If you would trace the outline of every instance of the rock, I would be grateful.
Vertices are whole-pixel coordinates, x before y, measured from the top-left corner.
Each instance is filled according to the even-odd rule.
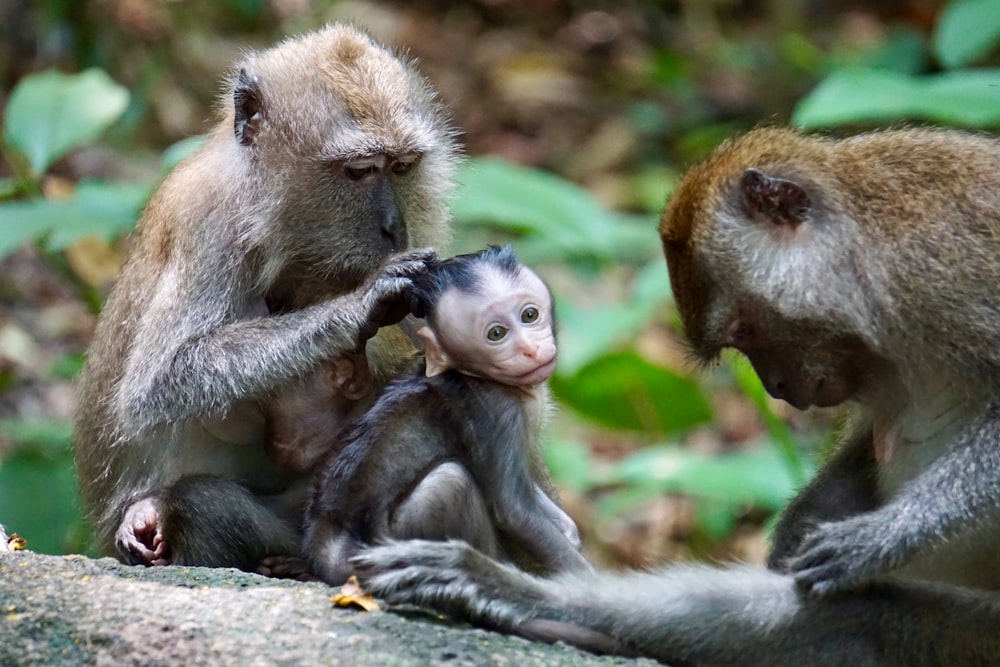
[[[561,645],[550,646],[464,626],[416,610],[364,612],[334,607],[329,599],[338,590],[322,584],[276,580],[231,569],[126,566],[110,558],[95,560],[80,556],[47,556],[26,551],[0,552],[0,665],[208,665],[273,666],[288,665],[349,665],[357,667],[399,665],[498,666],[539,666],[654,665],[652,661],[636,661],[596,656]]]

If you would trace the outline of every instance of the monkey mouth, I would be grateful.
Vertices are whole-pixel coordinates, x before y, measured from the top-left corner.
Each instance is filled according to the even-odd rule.
[[[830,407],[840,404],[844,400],[836,388],[835,383],[827,383],[824,377],[810,379],[801,390],[785,397],[786,401],[798,410],[805,410],[811,407]]]
[[[555,368],[556,360],[555,355],[547,361],[541,363],[531,370],[525,373],[520,375],[516,378],[519,384],[527,385],[538,384],[548,379],[552,374]]]

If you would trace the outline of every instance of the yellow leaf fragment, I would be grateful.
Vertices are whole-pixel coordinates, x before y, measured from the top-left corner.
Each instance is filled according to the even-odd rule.
[[[341,588],[340,592],[331,597],[331,602],[335,605],[341,607],[358,607],[365,611],[376,611],[380,609],[378,604],[371,595],[366,593],[360,586],[356,577],[352,575]]]
[[[68,246],[65,250],[66,259],[76,274],[91,286],[100,287],[105,287],[110,285],[118,275],[122,262],[120,253],[108,242],[96,236],[89,236],[81,239]]]

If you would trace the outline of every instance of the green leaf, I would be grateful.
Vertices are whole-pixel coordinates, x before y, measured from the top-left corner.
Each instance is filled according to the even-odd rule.
[[[68,202],[74,213],[52,228],[52,234],[48,241],[48,247],[53,250],[60,250],[78,240],[87,236],[98,236],[107,240],[112,240],[131,229],[135,223],[143,205],[150,195],[150,190],[148,185],[120,184],[95,181],[81,181],[77,186],[74,197]]]
[[[890,28],[883,43],[860,59],[856,64],[867,69],[889,70],[905,74],[916,75],[927,71],[930,59],[929,49],[923,33],[915,28],[901,25]]]
[[[68,75],[52,70],[24,77],[13,90],[8,101],[4,128],[8,142],[26,156],[34,173],[41,174],[56,160],[75,148],[95,140],[124,112],[129,100],[129,91],[114,82],[104,71],[93,68],[74,75]]]
[[[1000,40],[1000,3],[995,0],[962,0],[949,3],[939,21],[933,37],[933,45],[938,58],[945,67],[953,68],[968,64],[989,53]]]
[[[49,371],[50,376],[54,378],[66,379],[70,379],[77,375],[82,369],[86,358],[82,352],[72,352],[63,355],[55,359],[52,366]]]
[[[648,324],[656,311],[672,301],[667,273],[662,258],[643,266],[636,277],[633,296],[618,303],[584,307],[563,298],[556,302],[557,319],[560,323],[559,336],[559,359],[557,371],[562,377],[577,373],[582,367],[603,355],[618,343],[633,338],[637,332]]]
[[[609,427],[642,432],[664,434],[689,428],[712,419],[711,409],[696,383],[689,378],[682,377],[667,369],[651,364],[633,352],[620,352],[600,357],[570,377],[558,375],[553,377],[550,383],[555,394],[562,404],[573,409],[585,417]]]
[[[0,204],[0,258],[26,243],[50,234],[47,247],[58,250],[85,236],[96,235],[109,240],[130,229],[149,193],[148,186],[114,184],[92,181],[84,181],[79,183],[72,199],[56,201],[44,199],[12,202]]]
[[[0,505],[3,509],[3,520],[8,529],[17,533],[28,541],[28,548],[39,553],[58,554],[77,549],[79,545],[73,544],[73,534],[80,521],[73,464],[68,454],[54,461],[38,457],[30,452],[17,452],[0,462]]]
[[[191,155],[203,146],[208,139],[208,135],[198,135],[183,139],[173,144],[165,150],[161,158],[161,167],[164,172],[170,171],[182,161]]]
[[[548,173],[514,165],[488,157],[470,160],[459,176],[460,190],[452,208],[457,223],[465,225],[489,225],[496,229],[528,238],[519,245],[519,255],[528,263],[543,259],[556,261],[584,257],[608,262],[626,257],[650,257],[658,251],[659,243],[654,216],[633,216],[616,214],[603,206],[585,189]]]
[[[8,438],[16,443],[21,451],[30,451],[33,456],[37,456],[51,460],[62,458],[68,455],[70,443],[72,438],[72,424],[66,421],[53,420],[19,419],[0,419],[0,431]]]
[[[643,448],[617,463],[602,482],[623,485],[623,491],[603,499],[597,510],[604,515],[620,513],[635,504],[666,493],[680,493],[691,497],[695,501],[705,531],[716,536],[728,532],[727,522],[721,518],[724,514],[732,517],[747,507],[757,507],[776,512],[782,509],[800,485],[790,474],[775,447],[763,446],[713,457],[706,457],[677,446],[661,445]]]
[[[17,532],[28,541],[28,548],[36,552],[54,554],[76,552],[86,548],[83,540],[86,533],[80,530],[82,523],[71,451],[72,426],[69,422],[55,420],[4,419],[0,421],[0,433],[14,443],[14,449],[0,459],[0,507],[4,524],[11,531]]]
[[[0,178],[0,201],[11,198],[18,194],[20,192],[20,188],[16,179],[10,178]]]
[[[543,459],[557,485],[581,493],[591,488],[594,474],[592,468],[593,464],[591,451],[584,443],[558,438],[547,438],[542,449]]]
[[[773,443],[784,462],[792,479],[801,485],[808,476],[808,468],[787,424],[771,410],[765,389],[750,363],[745,358],[733,353],[726,353],[725,358],[728,365],[741,389],[756,407],[768,430]]]
[[[59,202],[59,206],[53,207],[51,202],[44,200],[13,202],[0,205],[0,259],[24,244],[42,236],[61,220],[62,212],[66,210],[65,202]]]
[[[844,70],[833,73],[798,104],[793,116],[793,123],[806,129],[858,122],[881,122],[905,119],[919,119],[958,125],[982,127],[1000,124],[1000,70],[983,69],[951,72],[938,75],[914,78],[903,74],[878,70]]]

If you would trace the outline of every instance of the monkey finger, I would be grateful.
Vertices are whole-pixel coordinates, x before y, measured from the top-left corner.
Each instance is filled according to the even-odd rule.
[[[412,281],[408,278],[389,278],[381,277],[374,283],[366,296],[364,307],[367,314],[365,332],[373,336],[379,327],[396,324],[408,315],[411,309],[410,296],[412,289]]]
[[[435,249],[428,247],[412,249],[405,252],[393,256],[391,262],[404,261],[409,261],[427,263],[432,263],[437,261],[439,257]]]
[[[431,248],[422,248],[395,256],[386,263],[382,270],[381,275],[385,277],[411,277],[426,272],[430,264],[437,260],[437,253]]]
[[[793,577],[797,587],[802,591],[814,596],[821,597],[844,591],[856,587],[870,578],[871,573],[866,570],[856,570],[852,563],[832,562],[824,565],[796,572]]]

